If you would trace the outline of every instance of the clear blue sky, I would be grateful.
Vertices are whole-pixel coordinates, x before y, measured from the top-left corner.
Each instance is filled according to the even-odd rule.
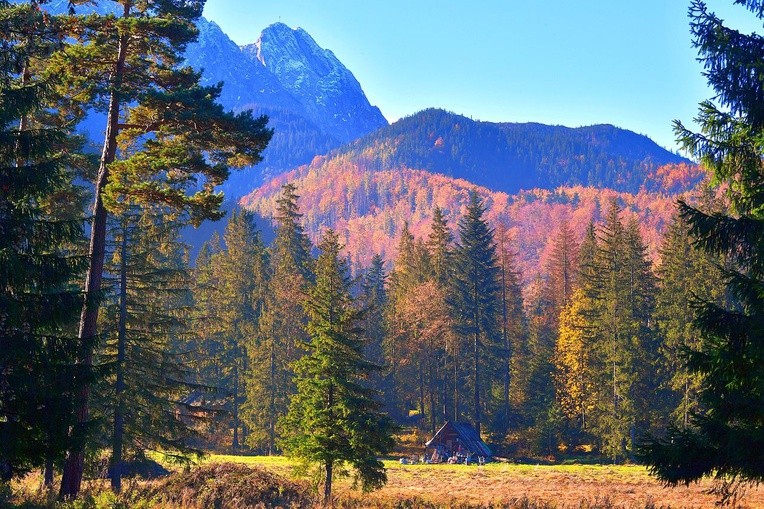
[[[529,121],[574,126],[608,123],[646,134],[668,149],[676,149],[671,123],[674,118],[690,123],[700,101],[711,96],[690,41],[687,13],[689,0],[586,0],[582,1],[472,0],[453,1],[413,0],[208,0],[204,13],[239,44],[254,43],[263,27],[277,21],[305,29],[322,47],[331,49],[358,79],[371,103],[377,105],[390,122],[428,107],[440,107],[481,120],[522,122]],[[753,16],[730,0],[709,0],[710,7],[734,26],[748,32],[762,29]]]

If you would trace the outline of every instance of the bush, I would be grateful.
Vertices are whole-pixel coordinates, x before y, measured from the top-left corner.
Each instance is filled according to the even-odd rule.
[[[276,507],[308,508],[313,506],[314,502],[307,485],[292,481],[263,469],[232,463],[218,463],[206,465],[187,473],[176,474],[158,483],[153,490],[153,498],[157,503],[172,504],[184,507],[198,507],[202,508],[213,507],[221,509]]]

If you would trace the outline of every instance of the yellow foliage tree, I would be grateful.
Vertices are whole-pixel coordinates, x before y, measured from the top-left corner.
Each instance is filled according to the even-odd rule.
[[[590,355],[591,349],[591,328],[587,315],[594,305],[582,289],[576,289],[572,295],[568,304],[562,308],[559,320],[559,335],[555,349],[554,360],[555,369],[554,378],[557,398],[564,415],[572,420],[578,420],[582,430],[586,429],[587,414],[594,406],[594,387]]]

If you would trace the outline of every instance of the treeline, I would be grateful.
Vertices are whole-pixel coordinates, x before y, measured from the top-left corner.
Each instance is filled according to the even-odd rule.
[[[429,235],[416,239],[404,223],[395,261],[386,262],[376,255],[369,267],[359,267],[354,291],[366,312],[363,323],[367,356],[385,369],[367,380],[368,387],[380,392],[388,413],[401,425],[416,426],[430,434],[448,420],[473,422],[500,451],[515,456],[552,456],[591,453],[619,460],[634,459],[635,448],[646,435],[659,436],[672,426],[685,427],[698,407],[697,393],[700,381],[684,365],[685,350],[696,348],[699,332],[692,326],[693,302],[700,298],[723,303],[721,263],[694,249],[685,222],[677,215],[666,232],[657,268],[648,257],[637,220],[611,201],[599,224],[591,223],[582,239],[564,221],[550,232],[552,252],[537,278],[525,289],[516,263],[517,253],[510,229],[501,223],[490,225],[478,195],[472,192],[465,212],[455,225],[449,225],[440,209],[434,209]],[[294,386],[291,365],[304,353],[299,346],[305,342],[303,299],[311,280],[309,245],[300,225],[294,185],[286,184],[281,191],[276,214],[276,240],[270,248],[263,247],[256,232],[250,232],[250,252],[226,240],[242,227],[246,212],[232,217],[224,241],[214,239],[204,247],[197,265],[197,302],[213,307],[201,316],[217,316],[208,324],[223,337],[241,339],[230,344],[229,356],[238,351],[239,361],[227,364],[221,354],[218,371],[204,382],[212,386],[226,368],[234,370],[227,392],[232,395],[228,443],[263,453],[278,451],[278,417],[285,415]],[[234,292],[211,294],[209,288],[233,288],[226,280],[248,282],[249,289],[238,294],[239,304],[256,295],[239,315],[227,316],[221,311],[236,309]],[[239,334],[230,324],[245,322],[250,315],[250,334]],[[252,253],[250,262],[233,262],[244,252]],[[222,351],[219,346],[203,346],[199,352]]]

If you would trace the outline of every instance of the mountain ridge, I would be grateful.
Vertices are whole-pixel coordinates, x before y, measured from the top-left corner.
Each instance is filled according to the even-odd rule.
[[[512,193],[525,189],[541,188],[548,189],[563,185],[592,185],[622,191],[637,192],[641,186],[651,184],[645,179],[650,172],[666,164],[687,164],[692,162],[666,150],[644,135],[606,124],[581,127],[554,126],[537,123],[498,123],[476,120],[441,109],[429,108],[403,118],[390,125],[331,151],[326,157],[364,158],[366,166],[373,169],[391,169],[397,166],[426,170],[457,178],[463,178],[490,189]]]

